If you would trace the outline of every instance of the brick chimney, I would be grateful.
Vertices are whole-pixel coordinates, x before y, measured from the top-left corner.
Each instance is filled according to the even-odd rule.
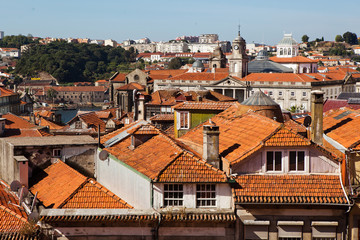
[[[311,116],[312,120],[311,127],[311,140],[315,143],[322,145],[323,143],[323,108],[324,96],[324,92],[319,90],[316,90],[311,92]]]
[[[14,156],[14,158],[17,163],[18,178],[21,184],[27,187],[28,187],[29,174],[28,159],[24,156],[20,155],[22,156]]]
[[[220,134],[219,130],[219,126],[214,125],[216,124],[211,124],[211,121],[209,125],[204,125],[203,128],[203,159],[208,163],[219,169],[221,168],[221,166],[219,154],[219,134]]]

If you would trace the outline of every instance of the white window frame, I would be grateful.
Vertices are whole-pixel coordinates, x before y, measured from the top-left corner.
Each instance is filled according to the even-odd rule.
[[[175,207],[180,206],[178,207],[184,206],[184,188],[183,184],[164,184],[164,189],[163,194],[164,192],[163,199],[163,203],[164,207],[170,206],[174,206]],[[178,197],[174,196],[178,194]]]
[[[300,150],[292,149],[287,151],[288,165],[288,171],[291,172],[300,172],[302,173],[306,172],[306,151],[304,150]],[[298,170],[298,152],[303,152],[304,154],[304,170]],[[291,170],[290,167],[291,163],[290,165],[290,152],[295,152],[296,154],[296,168],[295,170]]]
[[[263,152],[265,152],[265,158],[264,156],[265,162],[265,172],[272,173],[279,173],[284,171],[284,152],[282,150],[278,150],[274,149],[275,150],[270,149]],[[281,154],[281,170],[274,170],[275,168],[275,162],[276,162],[275,158],[275,154],[276,152],[280,152]],[[273,152],[273,166],[272,170],[268,170],[267,166],[268,161],[267,156],[268,156],[268,152]]]
[[[190,115],[189,111],[178,111],[177,114],[177,129],[189,129],[190,127]],[[183,120],[187,122],[187,126],[183,127],[181,126],[181,122],[182,114],[187,114],[187,119],[185,119]]]
[[[216,188],[216,184],[197,184],[196,187],[196,205],[198,208],[215,207],[217,206],[217,199]],[[198,201],[204,201],[205,204],[199,204]],[[203,194],[207,195],[204,197],[200,197],[198,196],[202,194]],[[204,189],[201,189],[202,186],[204,186]],[[213,196],[210,195],[214,194],[213,195]],[[209,187],[210,189],[207,188]]]

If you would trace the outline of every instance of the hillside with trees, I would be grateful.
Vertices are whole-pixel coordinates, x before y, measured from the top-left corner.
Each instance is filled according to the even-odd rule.
[[[64,41],[58,41],[46,45],[34,44],[28,49],[17,62],[16,71],[19,74],[25,77],[34,77],[39,72],[45,71],[57,78],[59,82],[63,83],[85,81],[92,81],[103,78],[107,78],[120,67],[127,66],[130,62],[135,62],[137,53],[131,47],[129,51],[122,48],[105,47],[94,44],[88,44],[68,43]]]
[[[16,48],[20,49],[21,46],[33,43],[38,43],[38,40],[33,41],[32,37],[28,37],[23,35],[16,35],[18,36],[13,35],[11,36],[6,36],[2,39],[0,39],[0,47],[3,48]]]

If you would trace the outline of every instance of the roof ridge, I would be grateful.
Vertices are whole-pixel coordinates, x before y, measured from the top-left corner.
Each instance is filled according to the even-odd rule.
[[[89,178],[86,178],[83,182],[83,183],[78,186],[64,201],[60,204],[59,204],[57,208],[61,208],[71,199],[76,195],[74,194],[77,194],[79,190],[83,188],[86,183],[88,182]]]

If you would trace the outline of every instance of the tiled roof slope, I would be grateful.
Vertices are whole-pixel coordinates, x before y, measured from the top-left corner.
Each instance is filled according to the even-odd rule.
[[[177,110],[224,110],[232,106],[234,104],[231,102],[183,102],[174,106],[173,108]]]
[[[109,134],[111,136],[106,136],[100,141],[105,142],[114,137],[121,134],[125,131],[130,134],[145,134],[153,135],[150,139],[133,149],[129,148],[131,144],[131,135],[129,135],[117,143],[104,149],[124,163],[151,179],[157,181],[179,181],[180,178],[182,182],[225,182],[227,177],[219,170],[212,167],[203,161],[186,146],[180,142],[173,139],[153,126],[149,124],[134,127],[136,122],[129,127]]]
[[[27,129],[36,127],[37,126],[20,117],[12,113],[2,114],[2,118],[6,118],[6,120],[5,124],[6,124],[5,128],[8,129],[23,129],[27,128]]]
[[[210,81],[217,81],[222,80],[229,76],[229,73],[225,73],[221,72],[222,73],[211,73],[203,72],[199,73],[186,73],[171,77],[166,80],[187,80]]]
[[[134,82],[127,84],[116,89],[119,90],[136,90],[134,89],[139,90],[145,90],[145,86],[142,85]]]
[[[289,147],[302,146],[307,146],[311,145],[311,141],[295,133],[284,127],[279,130],[267,140],[265,142],[265,146],[278,147],[286,147],[291,146]]]
[[[196,158],[188,154],[184,154],[176,158],[176,160],[171,163],[165,170],[161,172],[156,181],[163,182],[222,182],[226,181],[226,175],[220,170],[213,167],[209,164],[202,160]]]
[[[219,126],[220,132],[219,141],[220,155],[232,163],[239,161],[246,157],[249,154],[263,146],[263,141],[265,140],[281,127],[281,124],[275,121],[265,117],[263,117],[255,113],[249,113],[239,116],[238,112],[241,105],[237,104],[212,118],[212,122]],[[179,140],[183,142],[199,152],[199,154],[202,154],[202,146],[203,140],[202,125],[199,125],[181,137]]]
[[[33,193],[38,192],[38,198],[46,208],[132,208],[132,207],[108,190],[94,180],[87,178],[58,159],[57,162],[51,165],[43,171],[47,174],[47,175],[33,186],[30,189]]]
[[[323,125],[324,133],[329,137],[336,141],[342,145],[346,148],[358,148],[360,141],[359,130],[360,132],[360,111],[347,108],[342,108],[337,110],[330,110],[324,114]]]
[[[20,230],[27,222],[27,216],[23,208],[16,206],[19,202],[18,198],[15,194],[10,191],[10,187],[4,182],[0,179],[0,233],[12,232],[16,232]]]
[[[64,127],[57,124],[51,121],[44,119],[46,118],[41,118],[39,122],[40,127],[41,126],[44,126],[49,127],[50,130],[56,130],[63,129]]]
[[[334,204],[346,205],[350,203],[346,200],[346,196],[341,186],[339,176],[331,175],[244,175],[236,177],[236,181],[239,185],[238,188],[233,188],[233,194],[236,204],[247,204],[251,203],[256,204]]]
[[[131,206],[120,198],[98,183],[92,179],[88,179],[85,183],[80,186],[74,193],[59,206],[59,208],[71,208],[69,209],[84,208],[106,209],[113,208],[133,208]]]
[[[274,56],[275,57],[270,57],[270,60],[279,63],[316,63],[319,61],[311,59],[306,57],[300,56],[293,57],[287,58],[281,58]]]

